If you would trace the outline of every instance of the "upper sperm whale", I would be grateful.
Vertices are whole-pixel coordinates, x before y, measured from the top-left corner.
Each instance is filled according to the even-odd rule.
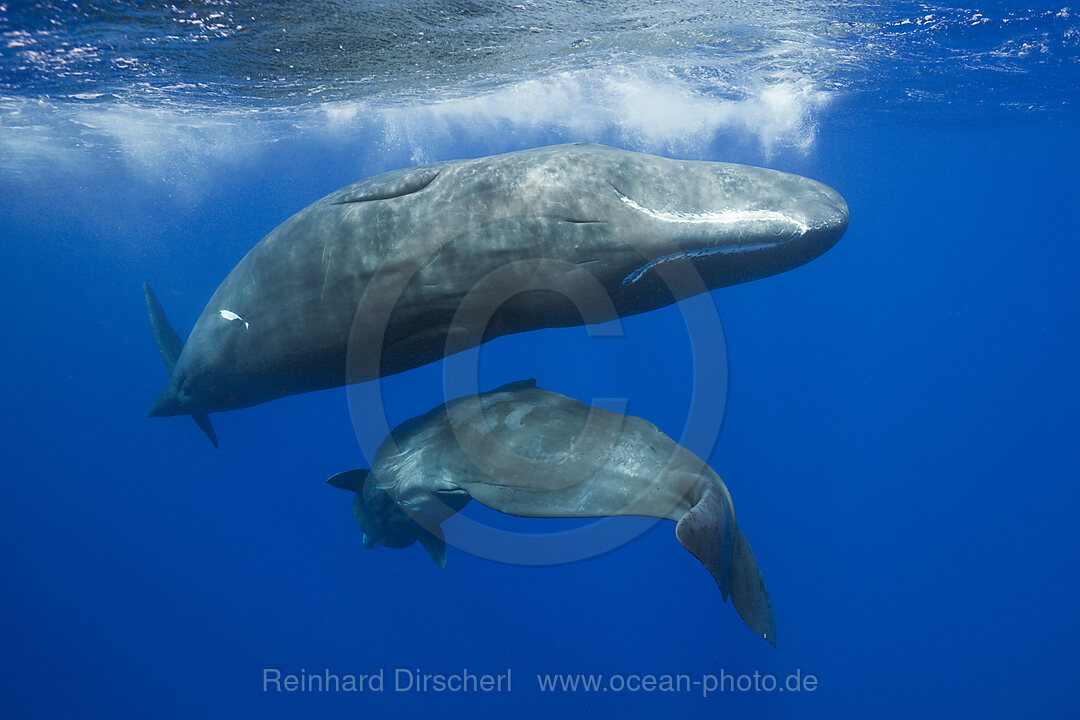
[[[159,347],[171,378],[152,406],[151,416],[190,414],[212,435],[206,414],[249,406],[296,393],[329,388],[408,370],[508,333],[602,322],[662,307],[701,292],[782,272],[806,263],[829,249],[846,231],[849,211],[841,195],[819,182],[783,172],[728,163],[676,160],[591,144],[570,143],[475,159],[443,162],[381,174],[332,193],[289,218],[251,249],[220,285],[198,319],[186,343],[180,343],[148,287],[147,300]]]

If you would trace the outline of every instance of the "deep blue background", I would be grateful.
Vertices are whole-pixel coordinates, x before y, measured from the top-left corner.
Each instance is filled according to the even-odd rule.
[[[336,187],[409,160],[296,142],[200,177],[183,191],[117,161],[0,179],[0,219],[6,252],[0,279],[5,331],[1,360],[5,472],[0,498],[0,688],[8,717],[359,717],[419,715],[545,717],[585,710],[597,718],[694,712],[739,717],[1075,717],[1080,710],[1077,546],[1080,324],[1077,290],[1080,145],[1075,124],[1041,120],[963,128],[878,118],[876,124],[835,121],[822,127],[811,153],[773,156],[720,140],[705,156],[774,166],[824,180],[845,195],[853,217],[846,237],[824,257],[788,274],[712,293],[726,325],[731,391],[723,435],[709,460],[727,483],[768,583],[778,622],[778,649],[749,633],[666,523],[617,552],[566,567],[526,568],[493,564],[451,549],[442,572],[419,549],[363,551],[346,495],[322,482],[337,471],[363,466],[343,390],[299,396],[214,418],[223,446],[215,451],[188,419],[148,420],[144,413],[165,380],[145,315],[140,283],[150,280],[180,333],[185,334],[218,282],[253,243],[291,213]],[[499,339],[482,350],[483,387],[526,376],[578,398],[627,396],[632,410],[678,436],[690,396],[687,331],[676,307],[626,321],[626,338],[591,339],[580,328]],[[262,667],[360,673],[400,666],[437,671],[514,672],[510,695],[286,695],[260,692]],[[683,695],[662,694],[540,695],[536,672],[717,673],[814,673],[820,681],[815,693]],[[394,423],[440,402],[441,367],[434,366],[386,380],[389,418]],[[574,138],[522,133],[510,138],[432,150],[438,158],[485,154]]]

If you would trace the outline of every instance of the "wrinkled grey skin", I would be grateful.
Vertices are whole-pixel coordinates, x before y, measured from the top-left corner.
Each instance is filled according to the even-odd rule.
[[[445,162],[378,175],[332,193],[288,219],[254,247],[220,285],[199,318],[172,370],[171,381],[155,401],[150,415],[203,414],[250,406],[295,393],[334,387],[408,370],[507,333],[606,321],[661,307],[690,295],[788,270],[821,255],[839,239],[849,223],[846,203],[835,191],[818,182],[781,172],[726,163],[673,160],[589,143],[546,147],[471,160]]]
[[[529,381],[508,385],[482,395],[454,400],[396,428],[379,448],[370,471],[354,470],[331,478],[330,484],[357,492],[353,512],[364,534],[364,546],[405,547],[419,540],[439,565],[445,566],[445,544],[440,524],[472,499],[502,512],[523,517],[565,518],[640,515],[676,521],[677,540],[707,566],[726,600],[729,595],[740,615],[753,631],[775,645],[775,623],[766,588],[750,547],[735,520],[730,494],[721,479],[708,465],[645,420],[593,408],[566,396],[538,388]]]

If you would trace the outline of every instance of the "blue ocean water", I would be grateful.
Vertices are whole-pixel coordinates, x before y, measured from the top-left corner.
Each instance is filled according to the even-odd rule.
[[[6,717],[416,717],[665,716],[681,712],[738,717],[1075,717],[1079,711],[1080,623],[1075,614],[1080,394],[1075,219],[1080,211],[1080,13],[1055,3],[668,3],[324,2],[274,7],[230,0],[181,3],[0,2],[0,226],[3,230],[5,477],[0,505],[0,696]],[[420,548],[364,550],[344,493],[323,483],[333,473],[367,465],[356,436],[368,421],[335,389],[214,416],[222,447],[216,451],[188,419],[147,419],[145,410],[166,381],[147,322],[140,283],[149,280],[183,336],[224,276],[256,241],[297,210],[340,186],[391,168],[580,140],[687,158],[741,162],[799,173],[830,184],[847,198],[852,224],[840,244],[804,268],[711,293],[725,337],[696,338],[691,305],[624,319],[622,336],[598,337],[579,327],[498,338],[476,353],[482,389],[525,377],[578,399],[627,398],[629,410],[679,438],[695,395],[693,371],[711,351],[728,382],[722,435],[697,450],[726,481],[769,588],[779,630],[776,649],[749,632],[665,522],[619,549],[581,562],[535,567],[496,563],[451,548],[443,571]],[[385,416],[392,425],[444,401],[443,363],[384,379]],[[383,692],[278,691],[263,682],[267,668],[290,674],[386,674]],[[510,692],[394,691],[399,668],[414,674],[512,674]],[[813,690],[704,689],[703,678],[814,676]],[[538,674],[600,675],[607,690],[543,692]],[[698,682],[687,691],[631,690],[611,680],[679,674]],[[565,522],[501,518],[474,507],[474,517],[520,532],[545,533]]]

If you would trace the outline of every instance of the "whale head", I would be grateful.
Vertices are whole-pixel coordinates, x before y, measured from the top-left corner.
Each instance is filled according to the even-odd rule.
[[[365,548],[386,547],[403,549],[419,541],[439,566],[444,568],[446,559],[445,541],[438,526],[429,531],[411,519],[386,490],[382,488],[368,470],[359,469],[340,473],[327,480],[330,485],[355,492],[353,504],[353,515],[362,532],[362,543]]]
[[[600,175],[602,182],[596,196],[605,196],[606,218],[638,253],[642,261],[624,273],[618,283],[624,293],[656,297],[659,285],[667,285],[677,297],[692,292],[690,287],[682,287],[677,268],[691,266],[709,290],[789,271],[818,257],[835,245],[849,226],[849,209],[842,196],[829,186],[808,178],[771,169],[719,162],[684,161],[601,148],[598,152],[608,156]]]

